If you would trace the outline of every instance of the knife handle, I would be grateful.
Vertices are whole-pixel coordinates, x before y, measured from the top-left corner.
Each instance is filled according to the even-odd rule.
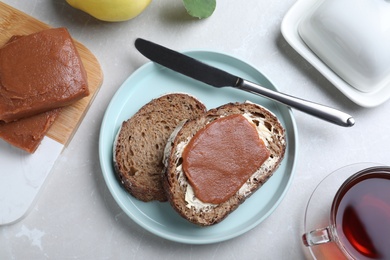
[[[353,117],[348,114],[333,108],[309,101],[275,91],[269,89],[261,86],[255,83],[242,79],[240,79],[236,85],[236,87],[245,91],[265,97],[286,105],[316,117],[335,124],[346,127],[350,127],[354,125],[355,121]]]

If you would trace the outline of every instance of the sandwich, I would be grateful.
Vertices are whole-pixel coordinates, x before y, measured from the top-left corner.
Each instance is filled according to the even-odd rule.
[[[164,153],[164,161],[165,169],[162,179],[162,184],[169,202],[172,206],[182,217],[195,224],[202,226],[208,226],[216,224],[224,219],[257,190],[272,176],[281,163],[286,149],[286,143],[285,130],[276,116],[264,107],[251,103],[229,103],[209,111],[178,126],[172,133],[168,140]]]

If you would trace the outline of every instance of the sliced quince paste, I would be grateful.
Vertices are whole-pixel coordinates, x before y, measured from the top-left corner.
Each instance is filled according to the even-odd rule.
[[[14,146],[24,150],[29,153],[34,153],[40,144],[45,135],[59,114],[61,109],[62,108],[51,110],[40,114],[8,123],[0,122],[0,138],[1,138],[10,144]]]
[[[196,133],[185,148],[183,152],[183,170],[197,198],[206,203],[219,204],[227,200],[236,193],[243,184],[248,180],[250,176],[256,172],[269,156],[269,152],[259,135],[254,124],[250,122],[242,115],[231,115],[214,120]]]
[[[78,52],[71,37],[66,28],[54,28],[44,30],[36,33],[16,38],[3,46],[0,50],[0,120],[8,122],[38,114],[56,108],[68,105],[88,95],[89,93],[87,82],[87,76]]]

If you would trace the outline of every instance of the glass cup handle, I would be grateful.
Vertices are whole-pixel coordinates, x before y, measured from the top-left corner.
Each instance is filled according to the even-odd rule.
[[[326,228],[317,229],[304,234],[303,233],[302,239],[305,246],[310,246],[323,244],[332,241],[331,237],[329,227],[324,227]]]

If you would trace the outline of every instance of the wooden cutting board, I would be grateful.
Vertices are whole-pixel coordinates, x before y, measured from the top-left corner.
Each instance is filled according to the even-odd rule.
[[[23,218],[31,207],[56,161],[64,147],[68,144],[76,131],[94,98],[99,90],[103,80],[103,74],[99,63],[95,56],[83,45],[75,39],[75,43],[87,73],[90,95],[77,102],[70,106],[63,108],[59,115],[35,153],[31,155],[14,147],[7,145],[4,141],[0,140],[0,176],[0,225],[12,223]],[[50,26],[12,7],[0,2],[0,46],[7,42],[12,35],[25,35],[50,28]]]

